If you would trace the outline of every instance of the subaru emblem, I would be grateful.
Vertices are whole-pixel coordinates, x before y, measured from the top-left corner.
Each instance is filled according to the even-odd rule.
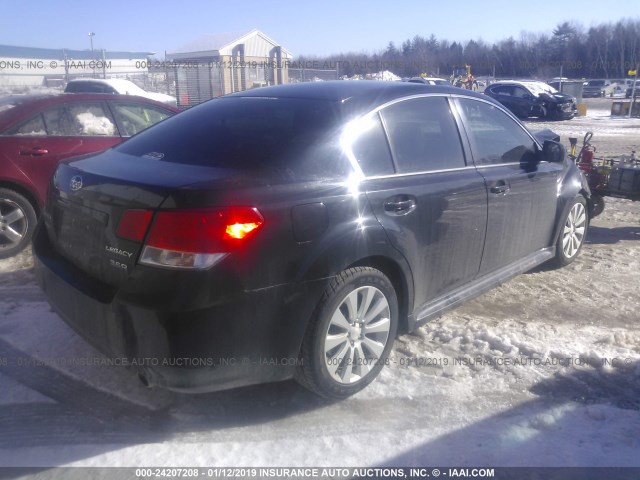
[[[71,178],[71,180],[70,184],[71,190],[75,191],[80,190],[83,186],[82,176],[75,176]]]

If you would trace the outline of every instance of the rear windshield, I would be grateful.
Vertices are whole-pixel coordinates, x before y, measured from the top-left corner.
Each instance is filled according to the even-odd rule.
[[[340,114],[338,104],[329,101],[291,98],[223,97],[195,107],[165,121],[132,138],[115,149],[129,155],[157,158],[161,161],[186,164],[247,170],[294,170],[297,176],[304,173],[316,176],[336,168],[343,174],[347,165],[329,165],[336,162],[337,137],[336,130],[340,124]]]
[[[604,80],[592,80],[588,82],[588,86],[604,86],[605,84]]]
[[[112,86],[98,82],[87,82],[83,81],[73,82],[73,81],[68,83],[65,89],[65,93],[92,93],[109,94],[113,94],[117,93],[115,89]]]
[[[2,112],[5,112],[13,108],[19,104],[19,99],[15,97],[7,96],[8,97],[4,97],[0,98],[0,117],[2,114]]]

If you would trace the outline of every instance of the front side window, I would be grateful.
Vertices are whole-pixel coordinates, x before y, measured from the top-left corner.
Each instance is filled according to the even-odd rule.
[[[514,87],[513,96],[520,98],[526,98],[531,96],[529,92],[523,88],[521,87]]]
[[[492,93],[499,95],[506,96],[512,96],[513,94],[513,87],[511,86],[496,86],[491,89]]]
[[[458,101],[465,119],[465,126],[471,141],[474,153],[474,159],[477,165],[490,165],[510,163],[528,163],[536,153],[536,146],[534,141],[518,123],[496,106],[481,101],[470,99],[459,99]]]
[[[446,97],[424,97],[399,102],[382,109],[381,114],[387,130],[398,173],[411,173],[432,171],[465,167],[465,161],[458,131]]]
[[[161,121],[170,116],[169,112],[156,107],[142,104],[113,102],[113,108],[114,114],[122,129],[122,136],[132,136]]]

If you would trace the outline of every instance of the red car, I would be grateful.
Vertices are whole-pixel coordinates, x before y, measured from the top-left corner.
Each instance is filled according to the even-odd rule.
[[[126,95],[82,94],[63,94],[59,95],[17,95],[0,98],[0,258],[7,258],[19,252],[28,245],[46,194],[46,189],[59,161],[70,157],[104,150],[120,143],[127,138],[178,112],[174,107],[144,98]]]

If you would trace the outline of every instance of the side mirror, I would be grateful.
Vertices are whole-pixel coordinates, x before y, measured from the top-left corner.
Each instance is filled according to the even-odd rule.
[[[542,156],[542,160],[552,163],[561,163],[565,161],[566,155],[566,149],[561,143],[550,140],[546,140],[543,145]]]

